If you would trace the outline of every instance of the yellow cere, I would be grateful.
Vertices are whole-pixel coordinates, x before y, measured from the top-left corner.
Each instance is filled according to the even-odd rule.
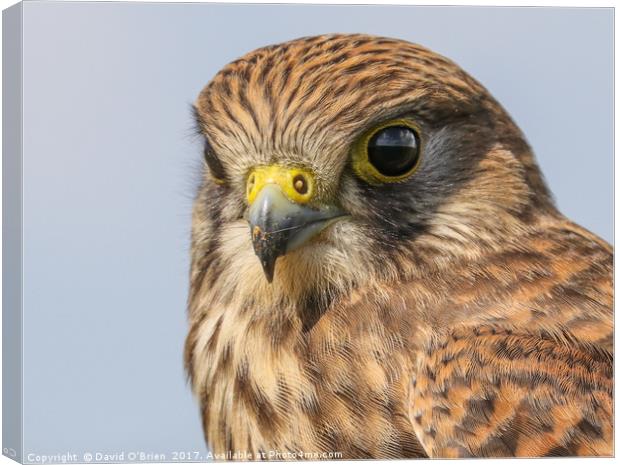
[[[368,155],[368,144],[371,138],[378,132],[383,129],[393,126],[405,126],[410,128],[420,134],[420,131],[417,125],[411,121],[406,119],[397,119],[388,121],[373,128],[362,135],[354,144],[352,154],[352,166],[354,171],[358,176],[371,185],[378,185],[384,183],[392,183],[402,181],[410,177],[418,168],[419,162],[408,172],[399,176],[387,176],[382,174],[370,163]],[[420,140],[420,154],[422,150],[422,140]]]
[[[293,202],[301,204],[308,203],[312,198],[314,191],[314,177],[311,171],[300,168],[274,165],[256,167],[249,173],[246,187],[247,201],[251,205],[261,190],[268,184],[274,184],[280,187],[283,193]]]

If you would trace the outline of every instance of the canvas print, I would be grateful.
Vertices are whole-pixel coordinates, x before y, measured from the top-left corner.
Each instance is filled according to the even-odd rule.
[[[3,455],[24,464],[538,457],[610,457],[614,456],[613,295],[613,11],[605,8],[490,8],[377,6],[91,3],[34,2],[16,5],[3,13],[3,253]]]

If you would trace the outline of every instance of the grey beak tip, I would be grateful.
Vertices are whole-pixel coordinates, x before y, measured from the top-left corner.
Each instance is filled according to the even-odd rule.
[[[281,256],[297,248],[324,229],[331,221],[343,215],[341,211],[332,205],[328,205],[321,208],[312,208],[308,206],[295,203],[288,199],[279,186],[272,184],[267,184],[260,192],[248,210],[248,219],[254,251],[260,261],[266,278],[269,283],[273,282],[276,260]]]
[[[275,270],[275,265],[276,259],[271,259],[273,260],[261,260],[261,262],[265,276],[269,284],[270,282],[270,285],[273,281],[274,274]]]

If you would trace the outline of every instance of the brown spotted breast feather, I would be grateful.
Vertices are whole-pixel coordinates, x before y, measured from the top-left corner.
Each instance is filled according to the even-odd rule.
[[[567,219],[556,209],[525,137],[486,89],[451,61],[420,46],[398,40],[362,35],[328,35],[300,39],[256,50],[224,67],[200,93],[195,106],[197,125],[205,140],[205,166],[193,211],[188,333],[184,361],[200,408],[207,445],[215,454],[244,453],[255,459],[336,458],[611,456],[613,452],[613,249],[604,241]],[[251,231],[251,174],[267,167],[275,173],[304,173],[313,184],[308,206],[295,205],[295,212],[335,205],[342,214],[304,244],[277,257],[272,283],[265,277]],[[420,152],[419,166],[397,182],[369,182],[355,166],[356,148],[367,133],[390,124],[391,120],[414,127]]]

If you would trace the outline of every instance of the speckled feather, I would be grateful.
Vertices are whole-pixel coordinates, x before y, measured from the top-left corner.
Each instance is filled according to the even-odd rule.
[[[186,342],[185,365],[202,412],[205,437],[212,451],[267,451],[341,452],[345,458],[595,455],[612,455],[612,344],[612,249],[607,243],[563,217],[555,208],[526,140],[503,109],[482,86],[452,62],[420,46],[397,40],[360,35],[336,35],[305,38],[260,49],[226,66],[208,83],[196,102],[197,122],[210,144],[211,168],[223,182],[215,183],[207,167],[194,206],[189,307],[190,329]],[[317,175],[317,201],[334,201],[352,215],[327,229],[311,243],[279,259],[273,284],[267,284],[252,248],[246,216],[245,183],[249,168],[268,163],[307,167]],[[366,129],[397,116],[413,119],[421,129],[423,156],[419,170],[405,182],[371,187],[356,177],[350,166],[350,146]]]

